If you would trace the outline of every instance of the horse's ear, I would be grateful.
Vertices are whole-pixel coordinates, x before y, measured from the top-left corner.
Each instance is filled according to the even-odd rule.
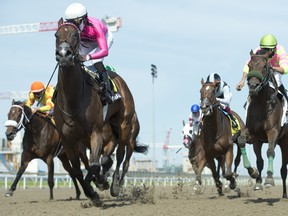
[[[13,97],[12,102],[12,106],[15,102],[15,99]]]
[[[202,86],[204,83],[204,79],[202,77],[201,82]]]
[[[58,22],[58,27],[63,24],[63,18],[61,17]]]
[[[250,56],[254,54],[252,49],[251,48],[250,55]]]
[[[183,119],[183,126],[185,126],[185,121]]]

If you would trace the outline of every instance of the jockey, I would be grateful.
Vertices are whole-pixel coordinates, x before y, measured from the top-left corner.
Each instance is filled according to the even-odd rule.
[[[234,117],[230,108],[230,104],[232,99],[232,94],[231,90],[229,86],[226,82],[222,81],[220,76],[216,73],[211,73],[207,78],[206,82],[210,82],[215,84],[215,93],[217,101],[219,101],[221,105],[221,106],[229,115],[232,121],[232,127],[237,129],[238,125],[235,118],[236,117]]]
[[[269,62],[271,66],[274,71],[274,75],[277,82],[279,91],[283,94],[288,102],[288,98],[287,93],[283,84],[281,80],[282,75],[288,73],[288,55],[285,50],[283,46],[277,43],[276,37],[270,34],[267,34],[262,37],[260,41],[260,47],[257,47],[254,51],[255,54],[259,52],[260,50],[263,51],[273,51],[271,55],[270,57],[269,55]],[[244,81],[246,80],[248,72],[249,72],[248,61],[244,66],[243,70],[243,74],[241,79],[239,83],[237,84],[236,88],[239,92],[240,91],[244,85]]]
[[[29,93],[29,97],[26,101],[26,106],[31,107],[35,102],[35,101],[39,102],[40,100],[40,107],[38,108],[32,108],[32,111],[35,112],[39,110],[41,112],[47,113],[51,115],[53,114],[54,102],[53,104],[52,99],[54,91],[54,87],[50,85],[45,89],[45,87],[43,83],[38,81],[36,81],[31,84],[30,92]]]
[[[81,32],[80,35],[81,41],[80,45],[79,60],[84,62],[90,60],[98,72],[100,80],[103,84],[104,101],[107,103],[112,103],[112,96],[110,84],[108,78],[108,73],[103,63],[104,57],[108,56],[108,51],[111,46],[113,42],[113,36],[111,32],[105,24],[99,20],[93,17],[87,16],[87,10],[82,4],[78,3],[73,3],[69,5],[65,11],[65,19],[69,22],[73,23],[78,27]]]
[[[191,112],[189,116],[189,124],[192,128],[193,133],[198,136],[199,136],[199,134],[202,118],[201,112],[200,108],[198,104],[195,104],[191,106]]]

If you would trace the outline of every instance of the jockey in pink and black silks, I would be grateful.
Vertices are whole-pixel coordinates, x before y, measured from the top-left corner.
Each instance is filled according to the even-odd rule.
[[[285,50],[285,49],[282,45],[278,44],[277,40],[274,35],[268,34],[262,37],[260,41],[260,46],[255,49],[254,49],[253,53],[256,54],[260,51],[272,51],[272,53],[269,57],[269,62],[271,66],[274,71],[274,75],[278,85],[278,88],[287,100],[288,101],[287,93],[281,79],[283,74],[288,74],[288,55]],[[241,79],[239,83],[237,84],[236,88],[239,92],[241,90],[247,77],[249,70],[248,64],[249,60],[248,60],[244,66],[243,70],[243,74]]]
[[[81,41],[79,53],[79,60],[83,62],[89,61],[95,67],[99,74],[100,81],[104,83],[103,92],[105,97],[104,101],[108,103],[112,103],[110,84],[108,80],[108,73],[106,69],[103,64],[104,57],[108,56],[109,50],[113,43],[113,36],[111,32],[105,24],[101,21],[95,18],[88,16],[86,8],[82,4],[78,3],[74,3],[69,5],[65,11],[65,19],[69,22],[73,23],[79,28],[80,32],[80,37]]]

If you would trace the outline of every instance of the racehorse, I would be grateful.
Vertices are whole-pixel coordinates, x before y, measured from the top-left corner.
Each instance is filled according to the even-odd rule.
[[[231,123],[228,117],[224,113],[221,108],[220,103],[216,100],[215,91],[215,87],[214,83],[206,82],[205,84],[203,79],[201,80],[202,86],[200,91],[201,97],[201,101],[200,108],[204,117],[200,135],[200,141],[203,147],[205,154],[205,158],[208,166],[211,170],[217,189],[219,195],[222,196],[223,194],[222,187],[222,183],[220,180],[219,172],[217,172],[214,159],[217,157],[221,156],[225,158],[225,172],[224,177],[231,182],[229,185],[230,189],[236,189],[236,182],[235,177],[236,173],[232,173],[231,168],[233,160],[233,143],[236,143],[238,146],[237,139],[241,132],[245,127],[243,121],[241,121],[239,116],[236,116],[240,124],[240,130],[235,131],[234,135],[232,135],[231,127]],[[240,155],[237,162],[239,165],[240,159]],[[239,154],[240,154],[239,148],[238,150]]]
[[[53,200],[54,174],[54,164],[53,159],[56,155],[60,159],[65,169],[70,175],[75,186],[76,194],[76,199],[79,199],[81,193],[76,180],[73,175],[73,171],[66,155],[61,149],[61,141],[58,133],[50,118],[39,112],[32,113],[32,110],[22,102],[13,100],[8,115],[8,119],[5,123],[6,128],[6,136],[8,140],[12,141],[15,137],[18,131],[19,131],[23,128],[25,129],[24,136],[22,141],[23,149],[21,156],[21,165],[18,171],[15,179],[6,195],[7,196],[13,196],[13,193],[16,189],[18,182],[25,171],[30,161],[37,158],[41,159],[48,165],[48,183],[50,191],[50,200]],[[88,167],[88,160],[86,156],[86,149],[79,149],[83,163]]]
[[[103,108],[100,95],[101,90],[100,83],[95,81],[83,68],[82,62],[78,61],[80,39],[79,30],[74,24],[67,22],[63,23],[63,18],[58,21],[58,29],[55,34],[56,40],[56,59],[59,63],[58,78],[58,85],[57,83],[58,92],[55,99],[55,104],[54,113],[57,129],[61,136],[63,145],[69,159],[76,174],[76,178],[80,183],[84,191],[85,195],[95,202],[100,202],[98,193],[94,191],[90,184],[91,180],[95,177],[99,184],[105,184],[105,179],[100,173],[100,158],[103,147],[102,133],[105,122],[109,122],[111,126],[114,136],[118,137],[117,161],[122,161],[125,153],[125,146],[128,146],[130,140],[132,128],[132,119],[135,112],[135,107],[133,97],[125,81],[116,73],[109,71],[109,75],[117,87],[122,98]],[[79,144],[83,144],[89,148],[91,152],[90,163],[90,168],[84,182],[76,149]],[[119,194],[120,182],[120,176],[115,172],[110,190],[112,190],[112,195],[116,196]],[[107,109],[107,115],[102,114]]]
[[[271,52],[253,54],[251,50],[250,55],[251,58],[248,64],[249,68],[249,72],[247,77],[249,92],[249,97],[247,114],[246,119],[246,129],[239,138],[239,143],[242,149],[245,147],[246,140],[249,140],[253,145],[254,152],[256,156],[257,169],[256,182],[254,189],[259,190],[263,189],[262,184],[262,178],[261,174],[264,166],[261,151],[263,143],[268,143],[267,157],[268,161],[267,176],[263,185],[275,185],[273,177],[273,162],[275,155],[275,147],[278,142],[282,153],[282,160],[281,175],[283,187],[283,198],[287,198],[286,184],[288,156],[288,137],[287,132],[288,128],[286,123],[282,128],[282,115],[284,115],[282,105],[282,96],[278,95],[278,86],[275,79],[273,71],[268,60]],[[247,157],[244,165],[246,169],[251,169],[251,165]]]
[[[205,166],[209,166],[208,165],[206,161],[204,148],[200,142],[200,137],[194,133],[193,134],[192,126],[188,123],[185,124],[185,122],[183,119],[183,127],[182,131],[183,137],[183,145],[189,150],[188,157],[191,164],[196,177],[196,184],[201,185],[202,185],[202,183],[201,174]],[[222,170],[222,176],[226,175],[225,174],[225,157],[222,156],[216,157],[217,162],[218,160],[217,173],[220,173],[220,167]],[[234,161],[234,171],[232,171],[236,174],[237,173],[237,169],[240,163],[241,156],[241,152],[239,148],[237,148],[237,154]],[[244,128],[244,123],[238,114],[232,111],[234,116],[237,118],[241,125],[241,129]],[[237,135],[234,139],[235,142],[237,142],[236,137],[237,139]],[[237,134],[240,135],[240,133]]]

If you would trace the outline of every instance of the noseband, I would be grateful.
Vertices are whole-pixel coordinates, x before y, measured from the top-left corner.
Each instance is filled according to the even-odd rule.
[[[271,67],[268,62],[268,60],[265,56],[257,55],[259,57],[264,58],[264,59],[266,62],[265,67],[263,69],[265,68],[265,75],[262,74],[261,71],[255,70],[249,71],[247,78],[248,84],[249,89],[251,89],[251,87],[249,81],[252,77],[256,77],[260,80],[260,84],[254,89],[254,92],[259,92],[263,87],[264,86],[268,83],[271,78],[271,76],[274,74],[271,71]]]
[[[4,124],[5,127],[10,127],[10,126],[15,128],[16,129],[16,133],[20,130],[21,130],[22,126],[25,130],[24,119],[28,122],[30,122],[29,118],[28,117],[24,111],[24,108],[22,106],[18,105],[12,105],[13,106],[11,108],[15,107],[21,109],[21,115],[20,119],[18,123],[14,120],[7,120]]]

